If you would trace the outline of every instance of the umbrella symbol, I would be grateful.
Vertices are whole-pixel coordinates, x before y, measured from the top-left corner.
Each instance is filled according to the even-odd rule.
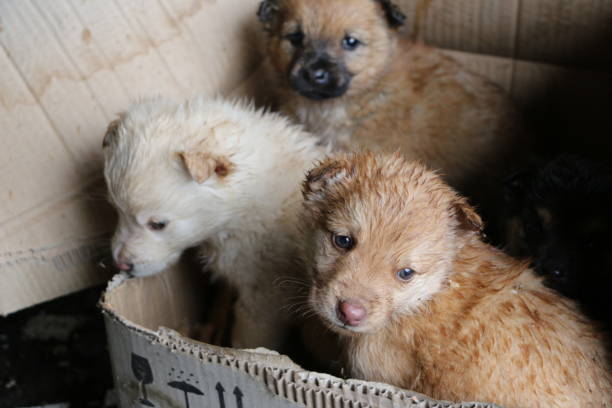
[[[194,386],[186,382],[173,381],[168,383],[168,386],[180,390],[184,392],[185,404],[186,408],[190,408],[188,394],[192,393],[196,395],[204,395],[204,393]]]

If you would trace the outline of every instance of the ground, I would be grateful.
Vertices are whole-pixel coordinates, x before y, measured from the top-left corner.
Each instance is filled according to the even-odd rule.
[[[61,407],[113,407],[112,378],[102,314],[96,305],[104,287],[96,287],[24,310],[4,318],[0,317],[0,408],[26,407],[50,404],[65,404]]]

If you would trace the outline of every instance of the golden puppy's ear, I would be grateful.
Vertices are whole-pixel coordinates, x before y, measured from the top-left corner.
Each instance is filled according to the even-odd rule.
[[[206,181],[214,174],[221,178],[227,176],[231,170],[231,163],[227,158],[219,156],[214,156],[206,152],[192,151],[178,153],[189,174],[193,180],[200,184]]]
[[[451,207],[459,226],[462,230],[467,231],[482,233],[484,228],[484,223],[473,207],[468,203],[466,199],[462,197],[458,197]]]
[[[275,18],[278,12],[279,8],[278,0],[263,0],[260,4],[257,11],[257,15],[266,30],[270,30],[272,27]]]
[[[352,165],[345,159],[335,159],[331,158],[323,161],[317,166],[309,171],[303,184],[302,192],[306,201],[318,201],[323,200],[329,187],[336,183],[347,180],[353,173]]]
[[[391,27],[396,28],[404,25],[406,18],[405,14],[403,14],[397,5],[390,0],[376,0],[382,7],[385,14],[386,19]]]
[[[106,132],[103,139],[102,147],[104,148],[110,145],[117,136],[119,126],[120,126],[122,118],[122,115],[120,115],[120,118],[112,121],[108,124]]]

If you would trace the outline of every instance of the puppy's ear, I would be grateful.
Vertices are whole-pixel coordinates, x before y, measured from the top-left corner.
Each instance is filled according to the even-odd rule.
[[[259,19],[263,25],[265,29],[269,30],[271,27],[275,17],[277,15],[279,8],[278,0],[263,0],[260,4],[258,8],[257,15]]]
[[[115,139],[117,136],[119,125],[120,127],[122,117],[120,115],[120,118],[112,121],[108,124],[106,132],[103,139],[102,147],[105,148],[111,144]]]
[[[302,185],[302,194],[307,205],[309,203],[322,202],[326,197],[330,187],[337,183],[347,180],[354,172],[353,168],[349,162],[345,159],[338,159],[330,158],[323,161],[316,167],[310,170],[306,176],[306,179]]]
[[[390,0],[376,0],[382,7],[388,22],[390,26],[395,28],[405,25],[406,16],[401,11],[397,5]]]
[[[206,181],[214,174],[221,178],[227,176],[231,170],[231,163],[227,158],[219,156],[214,156],[206,152],[192,151],[178,153],[189,174],[193,180],[200,184]]]
[[[320,201],[324,199],[326,195],[326,191],[333,185],[339,182],[346,180],[352,173],[352,169],[350,163],[344,159],[335,159],[331,158],[323,161],[316,167],[312,169],[307,173],[306,180],[304,181],[302,190],[305,201]]]
[[[473,207],[468,203],[466,199],[462,197],[458,197],[452,204],[452,210],[461,230],[482,233],[484,228],[484,225],[482,220]]]

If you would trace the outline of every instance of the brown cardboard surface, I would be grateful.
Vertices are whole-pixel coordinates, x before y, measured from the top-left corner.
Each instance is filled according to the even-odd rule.
[[[185,324],[185,317],[192,319],[197,315],[197,310],[188,311],[197,305],[187,299],[196,299],[201,293],[193,282],[194,275],[183,268],[177,267],[156,276],[127,280],[121,275],[116,276],[110,284],[101,302],[105,317],[115,383],[121,407],[155,406],[168,407],[204,406],[270,408],[298,407],[329,408],[375,408],[496,408],[492,403],[454,403],[432,400],[423,395],[384,384],[352,380],[343,380],[326,374],[304,371],[286,357],[264,349],[240,350],[217,347],[197,342],[182,336],[172,329]],[[187,396],[180,388],[190,390]]]
[[[453,50],[555,64],[570,65],[592,69],[609,69],[612,65],[612,50],[609,46],[612,36],[612,3],[608,0],[580,0],[570,1],[548,0],[399,0],[398,2],[407,15],[407,32],[429,44]]]
[[[183,99],[198,93],[228,92],[247,78],[258,62],[254,51],[252,31],[257,28],[255,14],[257,0],[226,0],[222,2],[169,0],[150,2],[135,0],[116,2],[97,0],[82,2],[59,0],[54,2],[7,0],[0,3],[0,125],[2,132],[0,156],[0,315],[107,280],[109,273],[96,267],[106,250],[114,221],[101,188],[101,139],[108,122],[132,101],[140,97],[160,94]]]
[[[261,82],[257,68],[260,62],[256,46],[260,31],[255,15],[258,0],[163,0],[156,2],[129,0],[120,2],[56,0],[51,7],[43,0],[7,0],[0,2],[0,194],[0,315],[107,280],[110,270],[98,266],[107,255],[108,239],[114,224],[113,212],[106,203],[101,178],[101,139],[107,123],[132,101],[144,96],[161,94],[179,99],[198,94],[252,95]],[[599,34],[609,20],[612,4],[606,0],[572,2],[503,0],[399,0],[409,17],[409,28],[429,42],[449,48],[452,55],[508,90],[521,105],[554,84],[556,78],[570,78],[576,90],[586,83],[596,87],[599,80],[612,81],[610,73],[577,70],[506,57],[511,56],[564,62],[582,59],[585,66],[605,64],[609,50],[596,55],[588,47],[577,53],[574,48]],[[573,41],[564,41],[574,32]],[[559,89],[567,89],[567,79]]]

